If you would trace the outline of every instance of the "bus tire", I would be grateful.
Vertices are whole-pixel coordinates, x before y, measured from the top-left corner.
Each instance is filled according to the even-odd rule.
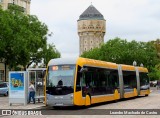
[[[119,101],[116,99],[112,102],[117,103]]]
[[[53,106],[53,108],[57,110],[60,109],[60,106]]]
[[[148,96],[148,94],[145,94],[145,96]]]
[[[91,104],[91,97],[88,95],[86,95],[85,102],[85,106],[90,106]]]

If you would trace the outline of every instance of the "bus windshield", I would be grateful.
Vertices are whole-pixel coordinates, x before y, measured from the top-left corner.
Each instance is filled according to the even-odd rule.
[[[58,65],[54,66],[49,66],[48,71],[47,86],[48,87],[73,87],[74,81],[74,76],[75,66],[73,65]]]

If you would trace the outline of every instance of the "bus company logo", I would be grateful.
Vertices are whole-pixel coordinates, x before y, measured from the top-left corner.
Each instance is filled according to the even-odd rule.
[[[2,110],[2,115],[12,115],[11,112],[11,110]]]

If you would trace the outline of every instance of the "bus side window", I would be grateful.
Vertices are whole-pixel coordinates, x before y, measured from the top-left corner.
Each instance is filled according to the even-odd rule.
[[[82,77],[82,75],[79,71],[77,74],[76,83],[76,91],[80,91],[81,89],[81,82],[80,81]]]
[[[92,85],[91,76],[91,72],[85,72],[85,82],[87,87],[91,87]]]
[[[82,87],[86,87],[86,78],[84,73],[82,73],[82,77],[80,81],[81,81],[81,85]]]
[[[81,91],[81,85],[82,73],[80,72],[81,68],[82,67],[78,66],[78,69],[76,81],[76,91]]]
[[[140,77],[140,88],[141,90],[145,90],[149,89],[149,78],[147,74],[148,73],[141,72],[139,73]]]

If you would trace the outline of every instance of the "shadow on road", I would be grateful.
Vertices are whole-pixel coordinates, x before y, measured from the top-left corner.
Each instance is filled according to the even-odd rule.
[[[79,110],[92,109],[96,108],[98,106],[110,104],[114,104],[118,102],[122,102],[131,100],[146,97],[144,96],[136,96],[138,97],[129,98],[125,99],[127,98],[119,99],[121,100],[111,101],[105,102],[93,104],[92,105],[87,107],[88,106],[61,106],[63,107],[59,106],[54,107],[50,106],[43,106],[39,109],[50,110]]]

